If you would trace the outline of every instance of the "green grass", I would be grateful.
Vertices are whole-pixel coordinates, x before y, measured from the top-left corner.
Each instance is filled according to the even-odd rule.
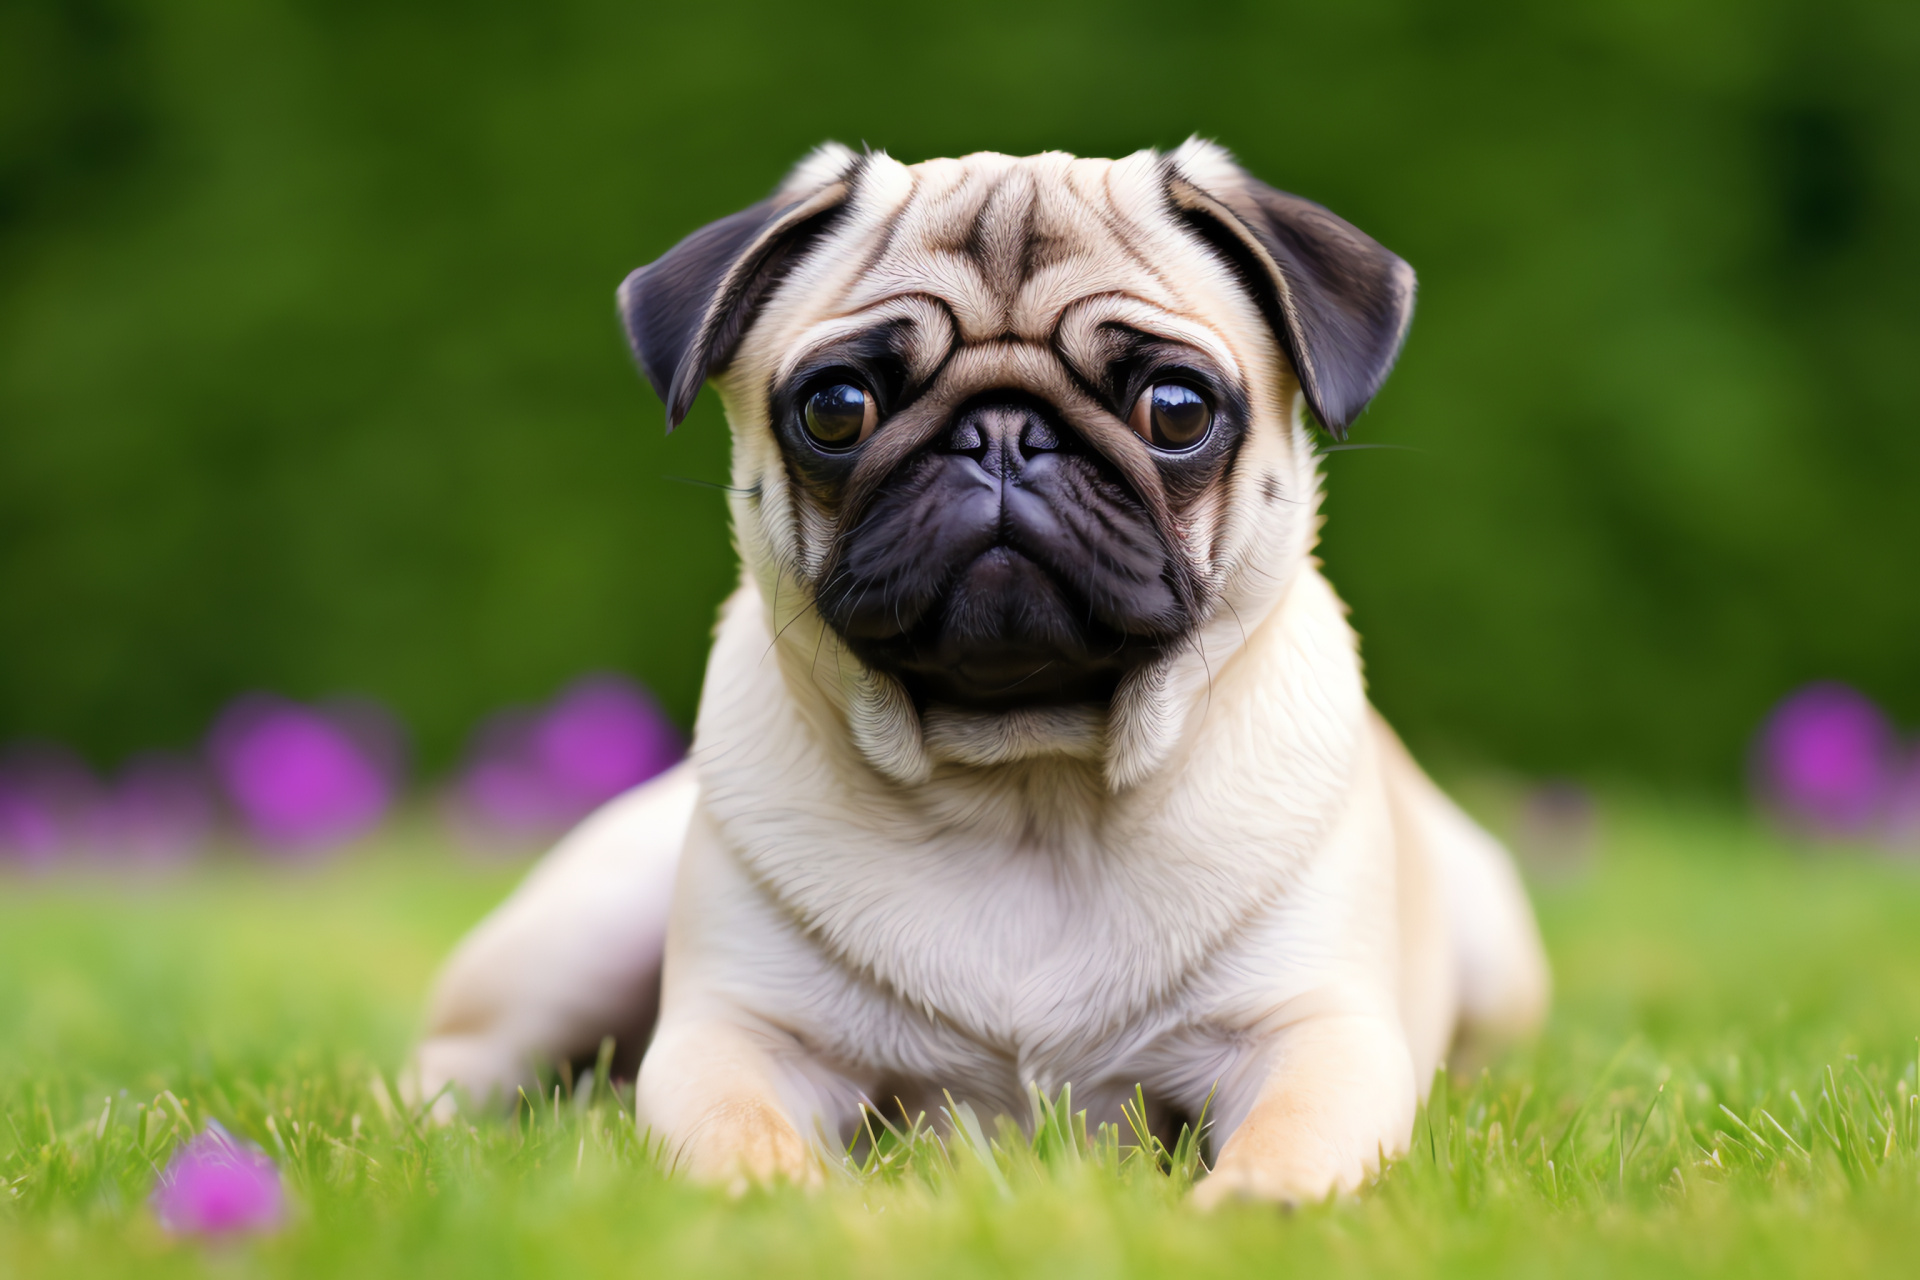
[[[312,872],[223,864],[160,880],[0,879],[0,1276],[161,1275],[1047,1275],[1385,1274],[1540,1275],[1905,1272],[1920,1246],[1920,1104],[1915,1095],[1915,1034],[1920,1031],[1920,873],[1856,854],[1794,852],[1732,816],[1628,802],[1610,808],[1597,867],[1537,894],[1560,985],[1555,1015],[1541,1043],[1437,1090],[1409,1153],[1358,1199],[1289,1213],[1249,1206],[1202,1217],[1182,1201],[1183,1170],[1112,1130],[1081,1137],[1070,1108],[1053,1110],[1033,1141],[987,1117],[977,1138],[881,1137],[823,1191],[774,1190],[735,1201],[663,1174],[633,1131],[625,1091],[586,1084],[502,1117],[431,1130],[393,1106],[389,1088],[432,969],[456,936],[513,882],[514,869],[459,862],[423,839],[402,839]],[[222,1245],[171,1240],[153,1223],[145,1199],[172,1144],[211,1117],[279,1158],[297,1205],[282,1235]]]

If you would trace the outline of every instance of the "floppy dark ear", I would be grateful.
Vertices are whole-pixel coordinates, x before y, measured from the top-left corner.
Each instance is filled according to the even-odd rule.
[[[1318,204],[1274,188],[1245,173],[1223,151],[1209,144],[1191,143],[1169,158],[1168,191],[1174,205],[1195,229],[1245,274],[1294,367],[1308,404],[1318,419],[1339,439],[1383,383],[1398,354],[1412,314],[1416,278],[1410,266],[1367,235]]]
[[[633,354],[667,410],[669,431],[683,421],[707,376],[725,367],[757,307],[808,244],[816,239],[848,197],[855,158],[849,151],[822,149],[776,195],[691,233],[656,261],[631,273],[618,290],[618,304]],[[844,154],[840,175],[824,182],[803,183],[802,178]]]

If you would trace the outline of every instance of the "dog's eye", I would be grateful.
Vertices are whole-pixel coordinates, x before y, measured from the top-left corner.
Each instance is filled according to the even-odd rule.
[[[1180,383],[1161,383],[1149,387],[1143,392],[1132,413],[1130,423],[1133,429],[1151,444],[1162,449],[1178,451],[1192,448],[1205,438],[1212,424],[1213,414],[1209,402],[1193,388]]]
[[[873,394],[856,385],[841,383],[823,387],[813,392],[804,404],[802,416],[807,433],[817,444],[830,449],[845,449],[862,442],[872,434],[877,422],[877,407]]]

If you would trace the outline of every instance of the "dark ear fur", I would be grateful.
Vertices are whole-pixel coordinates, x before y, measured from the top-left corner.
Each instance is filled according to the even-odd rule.
[[[1315,415],[1339,440],[1383,383],[1398,354],[1412,315],[1415,280],[1410,266],[1350,224],[1318,204],[1274,188],[1248,175],[1216,148],[1192,142],[1169,158],[1169,197],[1193,227],[1246,275],[1294,367],[1308,404]],[[1204,189],[1185,161],[1194,154],[1209,179]]]
[[[684,419],[706,377],[727,365],[756,308],[808,244],[819,236],[848,197],[857,160],[850,152],[822,148],[772,197],[691,233],[654,262],[631,273],[618,290],[619,308],[633,354],[667,410],[669,431]],[[843,159],[838,176],[820,181],[819,169]]]

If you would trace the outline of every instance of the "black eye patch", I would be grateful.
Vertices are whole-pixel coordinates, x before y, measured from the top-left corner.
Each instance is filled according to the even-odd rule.
[[[769,418],[796,479],[830,500],[835,498],[858,462],[862,447],[890,416],[917,396],[921,389],[911,378],[907,356],[914,337],[912,321],[895,320],[840,340],[809,354],[789,377],[769,390]]]
[[[1250,423],[1250,403],[1241,385],[1195,348],[1121,325],[1106,325],[1102,329],[1104,365],[1097,392],[1111,412],[1137,429],[1143,398],[1154,392],[1141,435],[1154,447],[1153,456],[1174,506],[1188,505],[1227,472]]]

